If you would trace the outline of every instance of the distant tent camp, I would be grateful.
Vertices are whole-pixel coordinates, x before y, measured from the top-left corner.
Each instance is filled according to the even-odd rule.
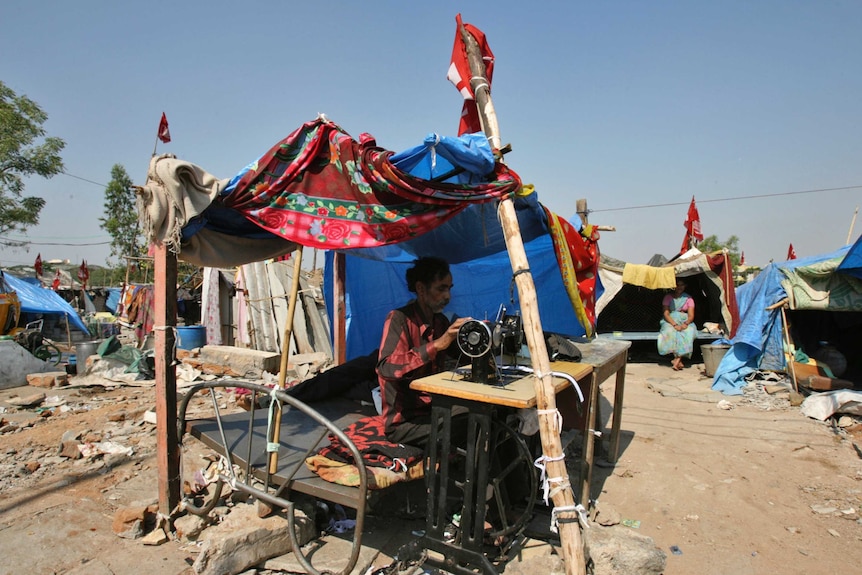
[[[89,333],[86,325],[76,311],[54,291],[13,276],[7,273],[5,277],[10,286],[17,292],[21,305],[21,313],[44,314],[58,314],[66,317],[70,325],[87,334]]]
[[[858,382],[862,377],[862,359],[857,352],[862,344],[862,284],[859,263],[862,258],[862,245],[858,240],[855,245],[824,254],[770,264],[763,269],[754,280],[739,287],[737,293],[740,309],[740,323],[731,348],[717,367],[712,388],[728,395],[739,395],[746,382],[744,378],[754,370],[785,370],[787,364],[784,351],[785,334],[778,304],[786,299],[788,308],[787,317],[794,346],[809,355],[814,354],[823,342],[828,342],[848,359],[847,369],[842,378]]]
[[[677,277],[685,278],[687,282],[687,291],[695,301],[695,325],[701,330],[707,322],[719,325],[724,337],[733,337],[739,320],[729,255],[722,252],[704,254],[694,248],[667,264],[663,258],[655,256],[650,260],[650,264],[632,264],[602,255],[599,267],[599,275],[604,291],[596,303],[597,323],[597,334],[610,333],[624,339],[655,339],[658,333],[664,295],[673,288]]]

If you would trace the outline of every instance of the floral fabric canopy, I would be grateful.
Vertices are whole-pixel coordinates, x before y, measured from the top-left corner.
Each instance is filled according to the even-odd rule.
[[[320,118],[305,124],[273,147],[245,172],[227,194],[217,199],[226,207],[238,211],[262,228],[278,236],[306,246],[328,249],[379,247],[417,237],[447,221],[470,204],[493,201],[518,190],[521,185],[519,177],[500,162],[495,167],[493,180],[486,183],[468,184],[437,183],[417,178],[395,167],[389,160],[393,152],[378,147],[371,136],[363,134],[357,142],[335,124]]]

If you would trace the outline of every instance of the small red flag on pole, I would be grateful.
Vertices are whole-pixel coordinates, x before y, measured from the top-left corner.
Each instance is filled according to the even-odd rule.
[[[82,284],[82,289],[86,289],[86,285],[89,277],[89,273],[87,265],[85,260],[82,260],[82,264],[79,268],[77,275]]]
[[[36,258],[34,265],[36,276],[38,277],[42,276],[43,272],[43,265],[41,257],[41,254],[39,253]]]
[[[52,288],[55,292],[60,286],[61,280],[61,274],[59,269],[57,269],[56,272],[54,279],[52,283]]]
[[[786,260],[792,260],[797,258],[795,251],[793,247],[792,242],[789,246]]]
[[[475,38],[480,48],[485,67],[488,84],[492,81],[494,61],[494,56],[482,31],[470,24],[463,24],[460,13],[456,17],[456,31],[451,62],[447,74],[447,79],[455,85],[465,100],[462,111],[458,135],[478,132],[482,130],[473,87],[470,82],[472,75],[467,55],[466,45],[460,31],[462,24],[468,33]]]
[[[164,143],[170,143],[171,139],[168,122],[165,113],[163,112],[160,122],[158,132],[158,138]]]
[[[687,214],[687,218],[683,224],[686,229],[686,233],[680,253],[684,253],[693,246],[692,240],[701,241],[704,239],[701,228],[701,224],[698,211],[696,205],[694,195],[692,198]]]
[[[739,264],[740,266],[744,266],[745,265],[745,261],[744,250],[741,254]]]

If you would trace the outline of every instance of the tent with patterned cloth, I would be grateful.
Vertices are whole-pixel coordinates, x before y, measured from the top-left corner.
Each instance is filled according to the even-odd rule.
[[[483,134],[475,134],[454,138],[429,138],[416,148],[397,154],[379,147],[371,134],[362,134],[358,141],[323,116],[300,127],[228,181],[219,179],[193,164],[165,155],[152,158],[146,185],[139,189],[139,210],[148,237],[165,242],[181,259],[200,265],[232,266],[290,253],[297,244],[327,250],[330,262],[333,250],[352,255],[347,265],[348,322],[347,359],[363,355],[377,347],[385,313],[409,300],[404,283],[404,266],[419,256],[437,255],[453,264],[454,295],[450,309],[458,315],[493,319],[502,304],[513,314],[519,307],[495,202],[505,196],[514,196],[521,232],[538,292],[543,329],[574,336],[592,333],[597,286],[598,234],[590,225],[579,231],[579,222],[568,222],[541,205],[532,186],[523,186],[517,174],[496,159]]]

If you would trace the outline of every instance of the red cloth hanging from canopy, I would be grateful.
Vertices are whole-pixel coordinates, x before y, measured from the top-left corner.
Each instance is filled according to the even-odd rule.
[[[238,211],[260,227],[286,239],[303,245],[325,249],[363,248],[383,246],[416,237],[438,226],[458,213],[471,203],[490,202],[520,189],[519,176],[499,162],[495,168],[494,180],[483,184],[445,184],[416,178],[398,169],[388,159],[393,153],[378,147],[371,135],[363,134],[358,142],[332,122],[319,118],[305,124],[278,143],[259,159],[255,166],[243,175],[232,192],[221,200],[225,206]]]

